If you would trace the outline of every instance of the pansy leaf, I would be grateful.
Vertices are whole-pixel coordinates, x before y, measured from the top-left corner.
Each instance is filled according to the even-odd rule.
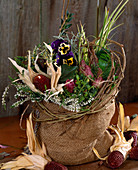
[[[69,66],[65,64],[63,64],[62,67],[62,74],[59,81],[62,83],[66,82],[67,79],[73,79],[74,77],[75,71],[77,70],[78,66]]]

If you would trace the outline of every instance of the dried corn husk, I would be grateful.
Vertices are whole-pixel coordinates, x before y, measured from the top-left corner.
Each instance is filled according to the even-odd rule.
[[[127,142],[124,136],[122,131],[119,131],[121,130],[117,127],[110,126],[109,128],[115,131],[116,135],[116,138],[114,143],[110,148],[110,152],[117,151],[121,152],[123,154],[124,158],[125,161],[127,158],[127,156],[132,147],[131,145],[133,141],[133,138],[132,138],[129,140]]]
[[[118,127],[123,131],[121,132],[128,131],[134,131],[138,132],[138,116],[136,117],[131,121],[130,122],[130,117],[128,116],[125,117],[124,113],[124,109],[122,104],[120,103],[119,102],[120,113],[119,111],[118,123]]]
[[[53,93],[52,96],[54,95],[58,95],[58,93],[63,92],[63,88],[62,87],[67,84],[58,84],[59,78],[60,80],[61,72],[61,66],[58,67],[56,64],[57,70],[56,72],[52,63],[52,58],[53,52],[52,47],[44,42],[44,43],[46,47],[50,52],[50,56],[49,61],[47,58],[47,63],[48,69],[47,74],[41,71],[37,63],[37,62],[39,55],[37,55],[34,64],[35,68],[37,72],[37,73],[32,70],[31,65],[31,54],[29,50],[28,53],[28,68],[26,69],[18,65],[13,59],[9,58],[9,59],[12,63],[18,70],[19,72],[19,80],[22,80],[33,92],[37,92],[43,95],[45,95],[45,93],[43,93],[38,89],[36,89],[35,85],[33,83],[33,78],[38,75],[41,74],[51,79],[51,87],[50,91],[54,92]],[[50,95],[49,98],[51,97]],[[16,79],[15,81],[17,81]]]
[[[121,152],[123,154],[124,158],[125,161],[127,158],[127,156],[129,152],[132,148],[132,146],[131,145],[133,141],[133,136],[130,140],[126,141],[126,140],[123,133],[124,133],[124,131],[129,129],[134,130],[134,129],[137,130],[138,126],[138,117],[134,118],[131,124],[130,122],[130,118],[129,117],[125,117],[123,105],[120,102],[119,104],[119,111],[118,122],[116,127],[114,126],[109,126],[109,128],[113,130],[116,134],[114,143],[110,148],[110,152],[117,151]],[[97,150],[93,147],[93,151],[99,159],[103,160],[107,160],[108,156],[104,157],[106,158],[101,158]]]
[[[39,170],[43,170],[45,165],[50,161],[51,161],[50,157],[47,155],[46,150],[46,149],[43,143],[42,144],[42,148],[40,145],[34,133],[32,121],[32,115],[31,113],[28,120],[27,118],[27,130],[26,132],[28,140],[28,145],[30,152],[31,150],[32,155],[28,155],[24,153],[21,153],[23,154],[17,157],[17,158],[12,161],[2,164],[1,165],[1,169],[6,169],[11,168],[11,170],[17,170],[22,168],[29,169]]]

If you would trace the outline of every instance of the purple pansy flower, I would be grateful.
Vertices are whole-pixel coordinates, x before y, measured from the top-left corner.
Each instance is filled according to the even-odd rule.
[[[60,55],[59,52],[56,56],[56,61],[58,66],[59,65],[66,64],[70,66],[76,64],[76,62],[74,58],[73,52],[71,51],[65,55]]]
[[[59,39],[55,40],[55,41],[51,43],[51,46],[54,51],[54,52],[56,55],[55,57],[57,65],[60,66],[58,65],[66,64],[70,66],[75,65],[76,65],[76,62],[74,58],[73,52],[71,50],[71,46],[65,41],[61,39]]]
[[[65,41],[61,39],[58,39],[54,41],[51,43],[51,46],[55,53],[59,52],[58,51],[58,47],[60,46],[60,44],[65,42]]]

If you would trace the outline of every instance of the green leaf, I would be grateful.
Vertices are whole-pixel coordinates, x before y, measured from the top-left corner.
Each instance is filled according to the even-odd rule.
[[[69,22],[74,18],[70,17],[65,21],[67,22]]]
[[[104,49],[100,50],[97,54],[99,67],[102,69],[103,75],[102,74],[103,79],[107,79],[108,76],[110,72],[111,68],[111,63],[110,52],[107,50],[102,50]]]
[[[67,29],[71,27],[73,25],[71,24],[67,24],[69,25],[65,25],[65,29]]]
[[[68,10],[67,9],[67,13],[66,13],[68,17],[69,15],[70,14]]]
[[[78,67],[79,66],[69,66],[65,64],[63,64],[62,67],[62,73],[59,81],[62,83],[66,82],[67,79],[73,79],[76,71]]]
[[[79,101],[80,102],[84,101],[85,99],[86,98],[82,95],[81,94]]]
[[[126,4],[127,4],[129,0],[125,0],[125,3],[124,0],[122,0],[117,6],[111,14],[109,16],[109,11],[108,11],[106,7],[105,9],[105,14],[103,26],[99,34],[100,39],[96,42],[98,46],[102,47],[106,47],[105,46],[107,42],[107,39],[109,35],[113,30],[119,26],[120,26],[120,24],[116,26],[113,28],[112,28],[115,23],[122,14],[124,11],[123,9]],[[97,47],[98,52],[99,51],[99,47]]]
[[[61,20],[61,25],[62,25],[64,21],[63,20],[62,18]],[[60,25],[60,27],[61,27],[61,26]]]

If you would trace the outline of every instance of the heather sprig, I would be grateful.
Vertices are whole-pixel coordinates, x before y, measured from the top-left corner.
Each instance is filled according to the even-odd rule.
[[[5,88],[5,89],[2,95],[2,104],[5,110],[6,110],[6,96],[8,95],[9,85],[6,87]]]

